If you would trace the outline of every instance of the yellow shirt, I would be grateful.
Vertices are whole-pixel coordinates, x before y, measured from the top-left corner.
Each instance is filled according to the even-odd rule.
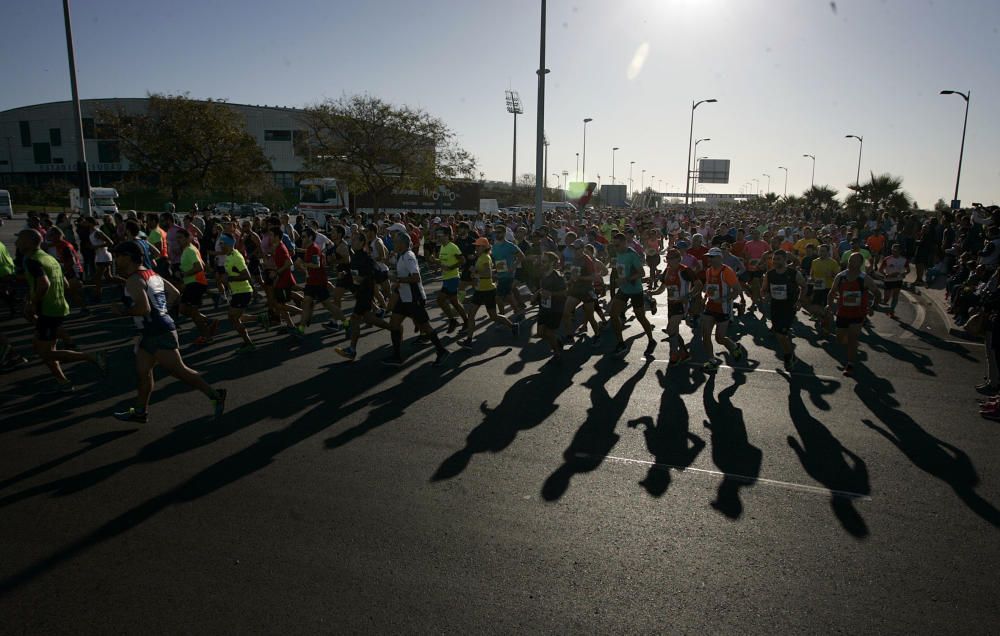
[[[478,283],[476,289],[479,291],[490,291],[496,289],[496,285],[493,281],[492,275],[493,263],[489,252],[485,252],[477,258],[475,269],[475,274],[478,278]]]
[[[459,267],[463,260],[460,249],[453,241],[441,246],[439,250],[438,258],[442,268],[442,280],[449,280],[459,277]]]
[[[835,260],[831,258],[824,259],[819,257],[812,262],[810,276],[814,291],[829,291],[832,285],[833,279],[842,269],[841,265]]]
[[[819,241],[815,238],[804,238],[797,241],[794,245],[794,249],[800,258],[806,257],[806,250],[808,245],[814,245],[819,246]]]

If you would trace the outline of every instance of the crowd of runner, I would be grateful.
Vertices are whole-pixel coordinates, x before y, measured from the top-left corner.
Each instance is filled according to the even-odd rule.
[[[183,317],[195,332],[194,347],[213,343],[224,324],[201,313],[207,296],[216,309],[226,305],[227,327],[240,337],[235,355],[253,355],[255,334],[277,330],[302,339],[311,331],[344,332],[345,341],[333,350],[348,361],[358,359],[363,325],[390,332],[392,352],[383,362],[394,367],[404,364],[404,322],[411,321],[419,342],[436,348],[435,366],[450,354],[438,332],[454,334],[459,347],[474,351],[477,339],[496,337],[476,330],[481,310],[516,343],[529,311],[535,316],[535,334],[558,360],[567,347],[586,346],[620,357],[626,354],[625,324],[633,318],[646,337],[645,353],[652,356],[659,343],[647,313],[666,312],[669,365],[699,364],[710,373],[724,363],[716,344],[734,367],[744,362],[748,351],[731,337],[731,324],[757,312],[767,320],[787,372],[797,367],[792,327],[801,316],[813,322],[817,334],[840,342],[842,375],[855,375],[861,331],[875,310],[895,319],[900,292],[912,271],[914,288],[944,276],[956,323],[974,322],[987,339],[987,372],[980,393],[1000,394],[996,349],[1000,344],[1000,218],[995,208],[926,216],[915,212],[849,217],[842,211],[780,211],[732,208],[722,210],[590,209],[576,213],[549,212],[539,228],[531,211],[446,217],[411,214],[331,215],[322,225],[286,214],[243,219],[206,213],[115,214],[100,219],[31,213],[12,253],[0,242],[0,292],[12,313],[22,305],[25,318],[34,325],[33,350],[51,371],[61,392],[74,390],[60,365],[86,361],[107,374],[106,354],[78,352],[64,322],[74,306],[83,315],[112,295],[111,312],[133,320],[138,333],[135,346],[138,397],[134,406],[114,415],[123,420],[146,422],[155,365],[204,394],[218,416],[225,408],[226,390],[211,386],[183,361],[177,331]],[[26,360],[0,332],[0,364],[7,369]],[[1000,402],[984,402],[983,416],[1000,420]],[[440,278],[440,290],[430,304],[424,282]],[[432,304],[441,315],[441,328],[436,327],[429,311]],[[329,318],[314,326],[318,305]],[[686,322],[694,336],[686,342],[680,328]]]

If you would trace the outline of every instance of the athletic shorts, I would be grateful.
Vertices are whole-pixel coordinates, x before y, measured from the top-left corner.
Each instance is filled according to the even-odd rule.
[[[274,270],[266,269],[263,272],[263,281],[265,286],[272,286],[274,282]]]
[[[245,292],[231,295],[229,306],[235,309],[244,309],[248,307],[252,299],[253,295],[251,292]]]
[[[473,281],[472,270],[471,265],[467,265],[462,267],[460,274],[460,280],[463,282],[467,282],[471,283]]]
[[[847,329],[853,325],[861,325],[865,322],[865,317],[848,317],[836,316],[836,327],[839,329]]]
[[[282,304],[288,303],[291,299],[292,287],[283,287],[281,288],[275,287],[273,291],[273,295],[276,302]]]
[[[629,294],[624,292],[619,289],[615,294],[614,299],[625,302],[626,306],[630,303],[634,311],[645,311],[645,303],[644,294],[640,292],[640,293]]]
[[[725,313],[704,310],[702,315],[706,317],[711,318],[717,323],[724,323],[730,321],[730,315]]]
[[[473,294],[471,302],[476,305],[495,309],[496,305],[496,290],[492,290],[482,291],[476,290]]]
[[[186,305],[196,308],[200,307],[204,296],[207,290],[207,285],[199,283],[189,283],[184,286],[181,297],[181,302]]]
[[[248,268],[250,273],[255,276],[260,276],[261,272],[261,266],[260,259],[255,256],[251,256],[248,263]]]
[[[337,288],[345,289],[350,291],[354,291],[355,287],[353,282],[353,278],[349,275],[340,275],[337,279],[335,285],[336,289]]]
[[[224,275],[226,273],[225,266],[223,265],[215,265],[214,268],[215,273],[220,276]]]
[[[53,341],[57,340],[57,332],[64,320],[64,317],[55,317],[40,315],[36,316],[35,329],[36,339],[43,341]]]
[[[894,281],[884,281],[884,290],[902,289],[902,280],[896,280]]]
[[[355,316],[362,316],[370,311],[374,310],[374,289],[369,289],[365,290],[358,289],[354,290],[356,300],[353,312]]]
[[[583,303],[588,304],[594,303],[596,300],[596,295],[592,286],[587,285],[585,286],[575,286],[569,289],[569,296],[578,300]]]
[[[442,281],[441,292],[447,295],[452,296],[456,296],[458,292],[459,284],[459,277],[447,279]]]
[[[749,271],[749,279],[763,279],[764,273],[766,273],[762,270],[755,270],[753,271]]]
[[[812,305],[826,306],[829,295],[829,290],[814,290],[812,294],[811,301]]]
[[[393,310],[393,314],[398,314],[411,319],[418,325],[429,323],[430,320],[424,302],[401,302],[396,302]]]
[[[668,318],[679,317],[683,317],[688,313],[688,309],[684,303],[678,302],[667,302],[667,312]]]
[[[794,310],[783,310],[775,311],[772,304],[771,317],[771,331],[776,334],[783,335],[788,335],[794,322],[795,318]]]
[[[559,329],[562,319],[562,313],[558,311],[546,310],[541,310],[538,315],[538,324],[550,330],[555,330]]]
[[[177,333],[174,329],[165,333],[153,334],[142,333],[138,346],[140,349],[150,354],[154,354],[159,350],[173,350],[178,349],[178,342]]]
[[[306,296],[312,299],[316,302],[322,303],[329,298],[329,294],[328,287],[325,285],[306,285],[303,291]]]
[[[502,278],[498,278],[497,283],[496,294],[498,298],[505,298],[510,295],[513,289],[514,281],[513,277],[504,277]]]
[[[373,276],[374,280],[378,283],[382,283],[388,281],[389,277],[389,271],[387,270],[376,269]]]
[[[738,275],[738,280],[743,283],[748,283],[751,278],[751,271],[745,271]]]

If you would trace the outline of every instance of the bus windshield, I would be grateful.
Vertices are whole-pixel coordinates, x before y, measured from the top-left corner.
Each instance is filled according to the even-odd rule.
[[[309,185],[302,185],[300,189],[300,201],[306,203],[322,203],[326,201],[327,195],[326,191],[322,185],[314,184]]]

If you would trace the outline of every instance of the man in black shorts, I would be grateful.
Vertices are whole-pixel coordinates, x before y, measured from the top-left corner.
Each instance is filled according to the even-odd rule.
[[[761,300],[765,303],[770,302],[771,322],[771,330],[775,335],[782,349],[785,369],[790,371],[794,367],[796,360],[791,339],[791,328],[806,292],[806,282],[800,271],[788,266],[788,255],[784,250],[778,249],[772,255],[772,269],[765,274],[761,290]]]
[[[426,308],[426,294],[422,284],[419,264],[415,255],[411,249],[411,239],[407,234],[399,233],[394,238],[394,250],[397,256],[396,261],[395,300],[390,321],[391,334],[394,354],[382,362],[390,366],[399,366],[404,362],[401,354],[402,332],[402,323],[405,318],[410,318],[420,333],[427,337],[435,348],[437,353],[434,365],[439,366],[449,354],[430,325],[430,321]]]
[[[670,349],[669,366],[677,365],[689,359],[690,353],[679,332],[680,323],[687,317],[691,307],[691,299],[699,296],[702,290],[702,283],[691,269],[682,264],[680,251],[671,248],[666,254],[667,267],[660,277],[660,285],[651,295],[659,295],[667,291],[668,324],[665,330],[668,335]]]
[[[351,320],[344,322],[349,323],[350,337],[350,345],[346,347],[336,347],[335,352],[352,361],[357,358],[357,347],[362,323],[388,330],[390,327],[389,323],[376,315],[374,302],[376,287],[376,262],[365,249],[366,237],[360,232],[356,232],[352,235],[351,244],[352,249],[348,269],[350,276],[349,280],[338,279],[337,290],[344,289],[343,285],[350,285],[349,290],[355,295],[355,304]]]
[[[562,322],[567,294],[567,284],[557,267],[559,263],[559,256],[554,252],[546,252],[541,257],[541,269],[540,288],[536,296],[539,307],[537,322],[537,336],[548,343],[552,351],[553,358],[557,359],[561,356],[563,348],[562,342],[559,338],[559,330]]]

